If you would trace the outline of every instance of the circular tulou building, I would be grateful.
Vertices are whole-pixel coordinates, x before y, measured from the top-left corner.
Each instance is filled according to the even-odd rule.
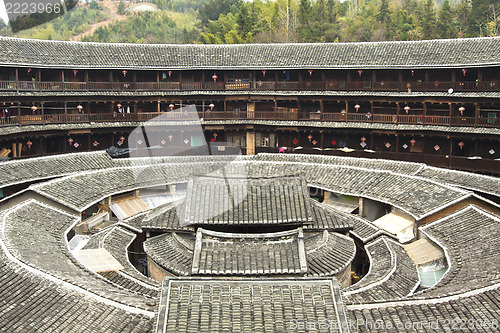
[[[106,44],[32,40],[0,37],[0,188],[0,331],[11,332],[447,332],[496,332],[500,326],[500,66],[500,37],[402,42],[310,44],[187,45]]]

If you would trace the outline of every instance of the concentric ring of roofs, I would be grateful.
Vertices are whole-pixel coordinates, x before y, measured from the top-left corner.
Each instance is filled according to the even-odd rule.
[[[496,331],[500,314],[500,252],[500,221],[499,212],[500,182],[499,178],[429,167],[422,164],[382,160],[305,155],[259,154],[254,156],[158,157],[152,158],[112,159],[104,151],[29,159],[0,163],[1,188],[37,182],[2,200],[0,243],[0,331],[18,332],[371,332],[376,322],[386,331],[432,332],[445,330],[452,320],[469,320],[471,332]],[[309,197],[308,186],[345,196],[351,196],[388,205],[414,221],[419,236],[432,242],[437,250],[442,251],[447,270],[431,288],[420,289],[421,277],[411,252],[393,233],[358,215],[341,212]],[[150,187],[187,184],[185,197],[110,223],[91,237],[82,250],[70,249],[68,240],[82,222],[82,212],[114,196]],[[128,256],[140,238],[150,266],[155,267],[166,277],[160,282],[139,272]],[[369,270],[357,283],[351,284],[351,265],[361,247],[369,259]],[[106,256],[117,269],[101,270],[91,268],[83,253]],[[254,232],[243,232],[244,228],[253,228]]]

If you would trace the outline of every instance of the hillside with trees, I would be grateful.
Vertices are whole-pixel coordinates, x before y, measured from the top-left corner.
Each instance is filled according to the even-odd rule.
[[[122,19],[112,21],[113,13],[100,3],[81,4],[67,14],[39,27],[21,32],[16,36],[51,39],[74,39],[77,35],[79,40],[103,42],[156,43],[207,43],[211,44],[234,43],[334,42],[382,41],[495,36],[500,34],[500,0],[439,0],[439,4],[433,0],[345,0],[256,0],[252,1],[232,0],[149,0],[155,7],[154,11],[130,11],[131,2],[123,2],[118,5]]]

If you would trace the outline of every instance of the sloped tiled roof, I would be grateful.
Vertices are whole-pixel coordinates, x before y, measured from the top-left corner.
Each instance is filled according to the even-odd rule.
[[[308,323],[315,323],[326,322],[328,327],[319,332],[346,332],[346,321],[338,284],[335,279],[306,278],[284,279],[256,279],[178,278],[164,279],[161,302],[156,328],[158,333],[175,332],[181,333],[204,332],[313,332],[313,330],[301,330],[289,325],[295,324],[304,326]]]
[[[276,173],[275,175],[259,177],[251,177],[232,175],[227,177],[209,176],[200,176],[191,178],[188,183],[186,196],[184,221],[186,225],[195,224],[199,225],[216,224],[246,224],[250,225],[261,224],[300,224],[312,222],[312,216],[305,178],[296,175],[286,176],[275,176],[281,173]]]
[[[91,43],[24,39],[0,37],[0,63],[5,66],[51,67],[77,69],[86,68],[155,69],[294,69],[351,68],[355,69],[374,68],[421,68],[494,66],[499,64],[500,37],[394,42],[291,44],[254,44],[232,45],[161,45],[131,44]]]
[[[249,234],[221,233],[198,228],[193,260],[192,275],[256,275],[279,274],[299,274],[307,272],[307,268],[302,229],[296,229],[288,231],[273,233]]]
[[[156,263],[170,272],[176,275],[186,276],[191,274],[194,246],[195,242],[194,237],[190,237],[190,235],[186,235],[174,233],[167,233],[147,239],[143,244],[144,249],[149,258],[150,258]]]

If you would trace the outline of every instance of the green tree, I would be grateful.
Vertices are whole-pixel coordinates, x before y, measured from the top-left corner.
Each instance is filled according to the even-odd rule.
[[[381,3],[380,7],[379,12],[377,15],[377,20],[380,22],[385,23],[387,20],[390,14],[389,4],[388,0],[382,0]]]
[[[117,13],[120,15],[125,15],[126,13],[126,6],[124,2],[122,1],[120,1],[117,8]]]
[[[426,0],[423,5],[421,16],[422,38],[425,39],[430,39],[435,38],[436,34],[436,15],[435,11],[434,6],[435,5],[434,0]]]
[[[439,19],[437,24],[439,37],[442,38],[457,38],[457,31],[455,23],[454,25],[453,15],[449,1],[450,0],[445,0],[440,10],[439,15]]]

